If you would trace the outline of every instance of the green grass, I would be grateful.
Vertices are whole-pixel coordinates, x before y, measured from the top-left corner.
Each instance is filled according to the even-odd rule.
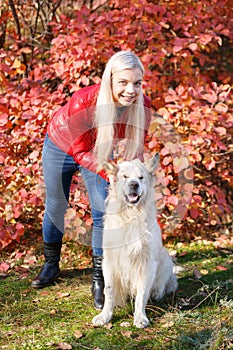
[[[147,313],[151,322],[150,327],[141,330],[133,327],[133,307],[130,302],[123,309],[116,309],[111,325],[101,328],[94,328],[91,323],[92,318],[98,312],[94,309],[90,290],[91,278],[90,269],[81,271],[74,268],[74,262],[62,266],[64,270],[58,284],[41,290],[35,290],[30,287],[31,280],[40,267],[30,269],[30,274],[25,276],[19,269],[15,268],[10,271],[6,278],[0,279],[0,349],[14,350],[33,349],[107,349],[139,349],[143,350],[156,349],[173,349],[177,350],[204,349],[218,350],[233,349],[233,249],[215,249],[213,245],[200,242],[193,244],[172,247],[177,250],[177,265],[183,269],[179,274],[179,289],[176,294],[155,304],[148,304]],[[219,266],[225,266],[228,270],[220,270]],[[197,271],[204,273],[200,279]]]

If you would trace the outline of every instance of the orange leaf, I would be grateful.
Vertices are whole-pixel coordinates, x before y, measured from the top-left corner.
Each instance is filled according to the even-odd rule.
[[[21,49],[21,53],[22,52],[26,54],[29,54],[33,51],[28,47],[25,47]]]
[[[12,67],[11,68],[15,69],[20,68],[21,64],[20,60],[19,60],[16,58],[13,63]]]

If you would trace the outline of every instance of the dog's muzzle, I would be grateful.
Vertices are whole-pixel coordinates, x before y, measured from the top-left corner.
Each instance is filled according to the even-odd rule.
[[[140,189],[140,185],[137,181],[133,180],[129,182],[128,187],[128,192],[129,193],[125,194],[126,201],[131,204],[137,204],[139,201],[141,197]]]

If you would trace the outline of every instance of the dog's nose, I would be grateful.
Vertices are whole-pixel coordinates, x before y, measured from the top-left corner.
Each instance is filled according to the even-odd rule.
[[[137,188],[138,190],[139,185],[137,181],[131,181],[129,184],[130,189],[136,190]]]

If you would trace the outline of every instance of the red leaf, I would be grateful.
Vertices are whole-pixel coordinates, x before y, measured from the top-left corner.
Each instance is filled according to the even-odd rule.
[[[170,163],[172,162],[172,157],[170,156],[166,157],[165,157],[162,162],[163,165],[166,166]]]
[[[27,198],[28,194],[26,190],[25,189],[21,189],[19,192],[20,197],[23,198]]]
[[[64,63],[61,61],[57,62],[59,63],[54,63],[53,66],[55,70],[57,75],[59,76],[63,74],[65,70]]]
[[[201,204],[202,202],[202,197],[198,195],[194,195],[192,198],[195,203]]]
[[[39,151],[36,150],[32,152],[29,156],[29,157],[31,160],[38,159],[39,155]]]
[[[167,148],[165,147],[161,150],[160,154],[161,152],[161,155],[166,156],[168,153],[169,155],[169,152]]]
[[[205,157],[202,162],[205,166],[207,170],[210,170],[215,167],[216,164],[214,158],[209,155],[205,156]]]
[[[3,263],[0,263],[0,271],[5,272],[10,268],[10,265],[5,262],[1,262]]]
[[[25,231],[24,225],[20,223],[17,223],[16,226],[16,234],[19,236],[23,236]]]
[[[198,49],[198,45],[195,43],[193,43],[188,46],[192,51],[196,51]]]
[[[215,267],[217,268],[216,269],[221,271],[225,271],[228,270],[226,267],[219,265]]]
[[[179,37],[175,38],[175,40],[173,48],[173,53],[175,54],[183,49],[188,41],[186,38],[177,38]]]
[[[7,177],[11,177],[13,173],[16,169],[16,167],[14,166],[6,166],[3,171],[4,176]]]
[[[227,131],[226,128],[222,127],[217,127],[216,126],[215,131],[221,136],[225,135]]]
[[[5,160],[6,157],[7,156],[2,153],[0,153],[0,163],[3,164]]]
[[[179,201],[177,197],[174,195],[170,195],[172,196],[169,196],[167,200],[168,200],[168,203],[174,206],[176,206],[177,205]]]
[[[15,219],[19,217],[21,214],[21,209],[19,205],[15,205],[13,208],[13,216]]]
[[[8,120],[8,114],[4,113],[0,114],[0,126],[3,126],[7,124]]]
[[[207,45],[211,40],[212,42],[213,36],[209,34],[201,34],[199,37],[200,41],[203,45]]]
[[[218,113],[227,113],[228,109],[228,106],[226,104],[222,103],[217,103],[214,108]]]
[[[196,208],[191,208],[190,210],[190,214],[193,219],[195,219],[200,215],[200,211]]]

